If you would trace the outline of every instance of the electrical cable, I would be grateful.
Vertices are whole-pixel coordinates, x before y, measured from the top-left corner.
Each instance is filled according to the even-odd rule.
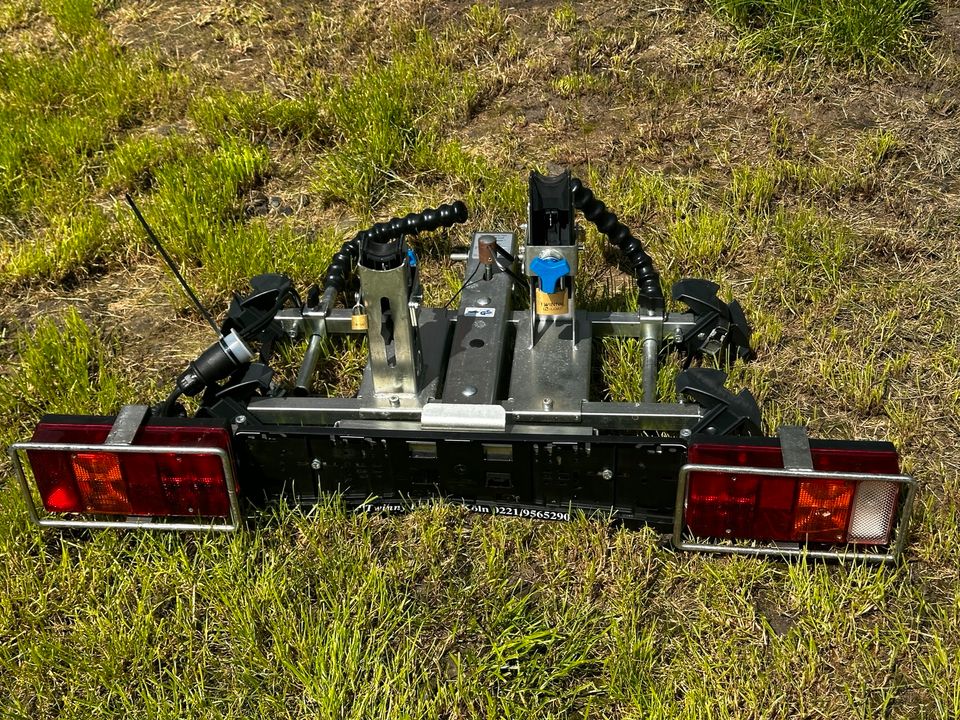
[[[182,394],[184,392],[178,385],[164,401],[160,406],[159,413],[162,417],[170,416],[173,406]]]
[[[474,268],[473,272],[467,277],[463,283],[455,293],[442,307],[442,309],[447,310],[452,303],[468,286],[472,284],[471,281],[481,266],[479,262]]]

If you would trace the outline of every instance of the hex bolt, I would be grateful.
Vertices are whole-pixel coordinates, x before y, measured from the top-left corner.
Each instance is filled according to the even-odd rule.
[[[554,403],[553,399],[550,397],[544,397],[542,403],[543,408],[546,412],[552,410]]]
[[[314,470],[320,470],[322,466],[322,463],[320,459],[316,458],[312,460],[311,464],[311,468]]]

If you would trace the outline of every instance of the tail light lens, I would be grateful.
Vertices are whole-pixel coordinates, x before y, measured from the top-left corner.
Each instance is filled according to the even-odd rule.
[[[230,517],[235,521],[238,516],[233,466],[230,454],[230,435],[224,427],[196,426],[147,425],[140,428],[129,445],[104,444],[112,426],[91,419],[85,422],[45,421],[38,425],[30,442],[14,447],[14,451],[25,450],[44,509],[49,513],[79,513],[93,515],[118,515],[148,518],[205,518]],[[112,523],[57,520],[40,524],[108,526]],[[19,461],[19,456],[15,456],[25,493],[30,494]]]
[[[777,545],[775,552],[790,554],[791,546],[799,553],[801,543],[809,554],[831,556],[841,554],[836,550],[816,550],[825,546],[854,546],[851,553],[891,560],[891,556],[874,546],[890,546],[902,510],[912,495],[913,479],[900,474],[898,454],[890,443],[810,443],[811,469],[784,468],[781,449],[775,440],[738,440],[692,441],[688,449],[688,464],[682,470],[674,541],[684,548],[767,554],[754,545],[719,544],[715,541],[753,541]],[[684,530],[699,538],[713,538],[713,544],[684,542],[681,537]]]

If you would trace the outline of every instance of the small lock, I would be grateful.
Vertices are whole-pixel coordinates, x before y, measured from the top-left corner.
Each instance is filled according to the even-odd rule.
[[[351,317],[351,326],[352,330],[361,331],[367,330],[368,326],[368,319],[364,307],[358,303],[353,309]]]

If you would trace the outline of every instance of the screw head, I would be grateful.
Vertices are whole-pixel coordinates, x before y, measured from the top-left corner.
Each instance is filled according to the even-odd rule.
[[[313,459],[311,463],[311,467],[313,470],[317,470],[321,469],[322,465],[322,463],[320,459],[316,458],[314,459]]]
[[[602,479],[606,481],[612,480],[614,475],[613,471],[608,468],[604,468],[600,474]]]
[[[688,438],[692,436],[692,431],[688,428],[684,428],[680,430],[680,437],[684,438]]]
[[[247,421],[247,417],[244,415],[239,415],[234,418],[234,420],[235,424],[239,424],[237,425],[243,424]]]
[[[554,403],[553,399],[550,397],[544,397],[542,403],[543,408],[546,412],[552,410]]]
[[[466,397],[470,397],[474,396],[477,392],[477,387],[472,385],[467,385],[462,388],[461,394]]]
[[[400,400],[399,396],[395,395],[391,395],[388,400],[389,400],[389,404],[393,407],[400,407]]]

